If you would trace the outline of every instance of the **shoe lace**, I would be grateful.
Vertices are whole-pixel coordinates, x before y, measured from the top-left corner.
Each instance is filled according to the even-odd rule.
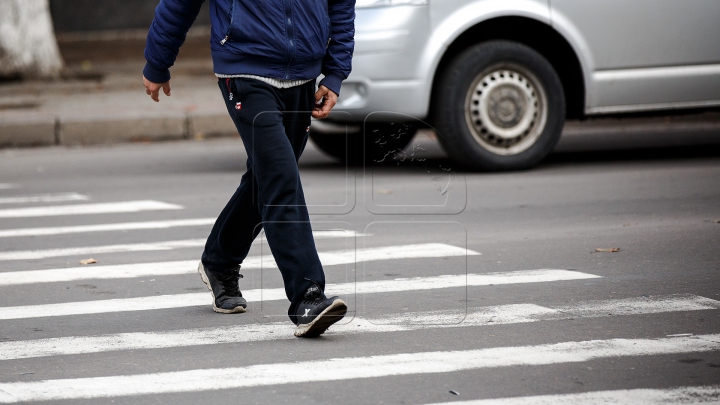
[[[314,305],[316,306],[323,302],[326,298],[323,291],[317,283],[309,279],[306,278],[304,279],[313,283],[313,285],[307,289],[304,295],[303,303]]]
[[[222,284],[224,289],[227,296],[241,296],[239,286],[239,279],[244,277],[239,272],[240,267],[236,267],[229,272],[229,274],[223,276],[217,277]]]

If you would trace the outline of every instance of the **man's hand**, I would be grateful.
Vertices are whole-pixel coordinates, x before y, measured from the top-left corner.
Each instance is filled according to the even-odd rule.
[[[143,76],[143,84],[146,89],[146,94],[150,95],[150,96],[155,102],[159,102],[159,90],[162,88],[166,96],[171,96],[171,90],[169,82],[162,83],[158,84],[150,81]]]
[[[317,119],[322,119],[327,118],[329,114],[332,109],[337,103],[338,95],[325,86],[321,85],[318,90],[315,94],[315,102],[316,102],[314,110],[312,112],[312,116]]]

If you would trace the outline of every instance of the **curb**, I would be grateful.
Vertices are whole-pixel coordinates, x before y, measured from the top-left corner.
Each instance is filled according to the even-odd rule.
[[[89,145],[188,139],[203,139],[212,137],[237,136],[237,131],[227,112],[192,112],[169,111],[161,113],[127,112],[109,113],[98,115],[79,114],[59,116],[41,113],[0,116],[0,147],[25,147],[62,145],[67,146]]]
[[[0,114],[0,147],[72,146],[189,139],[202,139],[216,137],[237,137],[237,131],[227,111],[207,110],[185,112],[171,110],[160,112],[125,111],[97,114],[93,113],[56,115],[38,112],[32,113]],[[585,121],[568,121],[563,131],[564,144],[585,144],[589,142],[596,146],[616,147],[627,144],[628,137],[641,135],[649,141],[654,137],[663,137],[678,144],[684,139],[720,136],[720,112],[713,111],[699,114],[663,117],[631,118],[592,118]],[[612,135],[612,139],[604,140],[608,145],[598,145],[591,135]],[[316,127],[322,132],[332,130],[332,124],[317,122]]]
[[[18,115],[20,116],[0,117],[0,147],[9,147],[45,146],[57,144],[57,120],[51,116],[28,116]]]

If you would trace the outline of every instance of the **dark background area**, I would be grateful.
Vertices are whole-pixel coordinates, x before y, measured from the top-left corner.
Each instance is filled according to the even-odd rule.
[[[50,0],[50,6],[56,32],[74,32],[123,29],[144,29],[148,28],[153,18],[155,8],[160,0]],[[209,1],[206,0],[195,24],[200,25],[210,25],[208,7]]]

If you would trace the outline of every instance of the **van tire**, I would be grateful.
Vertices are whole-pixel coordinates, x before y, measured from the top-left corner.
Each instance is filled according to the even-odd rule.
[[[552,151],[559,140],[565,121],[566,103],[562,84],[556,72],[548,60],[532,48],[516,42],[501,40],[495,40],[472,46],[457,56],[442,73],[436,92],[432,114],[439,140],[451,157],[467,169],[499,171],[527,169],[537,164]]]

